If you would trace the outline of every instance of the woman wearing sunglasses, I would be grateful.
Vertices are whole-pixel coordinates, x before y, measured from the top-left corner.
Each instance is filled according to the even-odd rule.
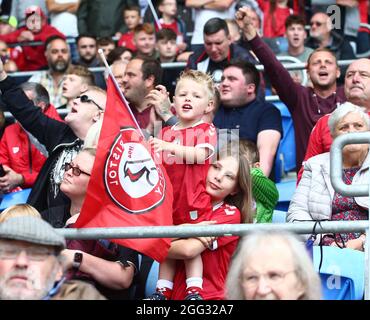
[[[136,251],[118,245],[107,240],[67,240],[67,248],[62,253],[65,259],[65,266],[67,270],[66,279],[72,279],[86,281],[94,285],[103,295],[109,299],[127,299],[131,296],[129,289],[133,281],[136,270],[138,270],[138,257]],[[96,154],[96,149],[92,148],[85,148],[71,161],[64,164],[65,173],[61,185],[61,190],[71,201],[69,205],[51,209],[47,212],[48,217],[45,216],[46,212],[42,213],[44,219],[54,220],[54,223],[58,223],[60,227],[64,227],[63,221],[67,220],[65,227],[72,227],[78,217],[85,198]],[[59,217],[57,222],[54,217]]]

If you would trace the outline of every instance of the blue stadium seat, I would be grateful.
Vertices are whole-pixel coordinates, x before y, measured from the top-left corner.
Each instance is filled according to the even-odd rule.
[[[364,252],[350,249],[341,249],[337,247],[323,246],[322,263],[320,274],[322,284],[323,296],[324,300],[359,300],[363,299],[364,293],[364,266]],[[319,271],[319,267],[321,256],[319,246],[314,246],[313,251],[314,266],[316,271]]]
[[[159,263],[151,258],[142,254],[138,254],[138,266],[139,268],[138,273],[135,278],[135,282],[132,289],[131,296],[132,300],[141,300],[146,298],[153,294],[156,290],[156,286],[159,274]]]
[[[276,184],[279,194],[279,199],[277,204],[275,208],[275,210],[281,210],[287,212],[289,207],[290,201],[295,191],[296,187],[296,180],[292,180],[288,181],[285,181],[277,183]]]
[[[272,218],[272,223],[284,223],[286,222],[286,218],[287,212],[285,211],[278,210],[274,210]]]
[[[158,280],[159,272],[159,263],[156,261],[154,261],[151,267],[146,281],[145,290],[145,296],[147,297],[154,293],[156,290],[156,285]]]
[[[273,104],[280,110],[282,118],[283,136],[280,142],[276,157],[275,166],[276,177],[279,178],[285,173],[295,169],[296,165],[296,154],[295,141],[293,121],[290,113],[285,104],[279,101]],[[280,182],[280,179],[275,180]]]
[[[26,203],[29,195],[31,191],[31,189],[26,189],[16,192],[14,192],[3,195],[3,197],[0,206],[0,210],[3,210],[13,205]]]

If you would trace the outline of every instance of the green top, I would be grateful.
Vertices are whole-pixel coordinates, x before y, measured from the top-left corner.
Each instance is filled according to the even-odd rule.
[[[261,169],[257,168],[251,168],[252,188],[252,192],[254,199],[256,203],[256,222],[261,223],[272,222],[272,217],[274,209],[278,201],[279,197],[278,191],[274,182],[265,176]]]

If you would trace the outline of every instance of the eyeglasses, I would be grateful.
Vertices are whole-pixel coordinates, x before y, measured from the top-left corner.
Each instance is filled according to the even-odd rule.
[[[290,270],[292,271],[283,272],[275,271],[271,271],[264,274],[254,273],[245,273],[242,277],[242,281],[244,286],[248,288],[253,288],[257,287],[261,277],[263,277],[266,282],[272,287],[280,285],[286,276],[290,273],[295,272],[295,270]]]
[[[88,173],[83,171],[79,168],[74,166],[70,163],[66,163],[64,164],[65,172],[66,172],[70,170],[71,168],[72,170],[73,175],[77,176],[81,176],[79,175],[84,174],[90,176],[92,175]]]
[[[42,261],[46,260],[49,256],[56,256],[56,252],[51,251],[45,248],[36,248],[29,247],[31,248],[25,248],[14,246],[3,246],[0,250],[0,259],[16,259],[23,250],[26,254],[29,260],[34,261]]]
[[[103,108],[98,105],[95,101],[91,99],[86,95],[82,95],[75,98],[77,99],[81,99],[79,100],[83,103],[92,103],[96,106],[97,106],[99,110],[104,111]]]
[[[319,27],[324,24],[323,23],[323,22],[316,21],[312,21],[311,23],[310,21],[310,26],[314,26],[315,25]]]

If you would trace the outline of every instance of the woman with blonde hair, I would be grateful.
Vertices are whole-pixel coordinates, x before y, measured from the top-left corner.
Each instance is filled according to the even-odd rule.
[[[0,223],[1,223],[12,217],[25,216],[32,216],[34,217],[41,218],[40,214],[35,208],[30,205],[26,204],[18,204],[9,207],[4,210],[4,211],[0,213]]]

